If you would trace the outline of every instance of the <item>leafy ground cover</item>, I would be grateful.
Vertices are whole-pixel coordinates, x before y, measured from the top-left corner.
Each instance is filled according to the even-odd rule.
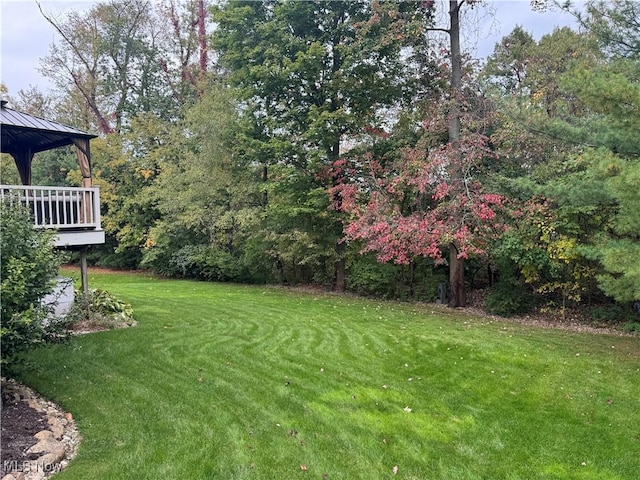
[[[44,347],[30,353],[20,379],[73,413],[84,438],[77,457],[58,479],[308,479],[635,479],[640,471],[640,338],[585,334],[543,329],[466,315],[444,309],[273,288],[158,279],[140,274],[93,273],[90,277],[91,286],[105,289],[133,305],[138,327],[79,336],[68,343]]]

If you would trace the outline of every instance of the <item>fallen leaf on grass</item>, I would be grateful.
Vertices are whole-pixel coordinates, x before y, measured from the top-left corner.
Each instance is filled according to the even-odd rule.
[[[300,467],[302,471],[306,471],[308,470],[306,465],[305,464],[301,464],[303,465],[300,465]]]

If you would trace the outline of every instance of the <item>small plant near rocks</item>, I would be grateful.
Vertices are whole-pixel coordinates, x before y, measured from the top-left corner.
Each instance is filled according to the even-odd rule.
[[[118,299],[107,291],[99,289],[91,289],[86,296],[81,292],[76,292],[74,305],[68,315],[72,330],[79,331],[106,330],[116,328],[122,328],[136,325],[133,315],[133,310],[131,305]]]

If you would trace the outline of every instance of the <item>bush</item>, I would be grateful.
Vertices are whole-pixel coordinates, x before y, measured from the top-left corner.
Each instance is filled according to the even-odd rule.
[[[171,262],[182,275],[189,278],[203,279],[208,281],[233,282],[242,282],[247,278],[247,274],[240,260],[226,251],[213,246],[199,245],[187,245],[173,254]]]
[[[62,258],[55,252],[52,242],[52,232],[34,229],[28,210],[18,205],[12,205],[5,201],[0,204],[0,216],[2,223],[0,234],[0,299],[0,309],[1,321],[0,330],[1,360],[2,364],[12,364],[16,359],[16,355],[30,347],[58,337],[63,327],[60,320],[51,317],[52,307],[43,305],[42,299],[54,290],[56,274]]]
[[[397,265],[389,263],[379,263],[373,255],[364,255],[354,254],[348,258],[347,287],[349,291],[362,295],[405,300],[410,299],[426,301],[433,301],[437,298],[438,284],[446,282],[447,278],[445,272],[436,270],[431,259],[417,258],[412,265]]]
[[[130,304],[121,301],[107,291],[99,289],[91,289],[87,296],[80,292],[76,292],[76,296],[73,308],[68,315],[68,321],[72,324],[72,328],[78,330],[99,328],[104,329],[117,328],[134,325],[135,321],[133,315],[133,310]]]
[[[490,313],[501,316],[505,316],[524,314],[531,310],[535,304],[535,297],[519,282],[513,278],[508,278],[500,281],[490,288],[490,292],[485,300],[485,309]]]
[[[375,261],[375,259],[363,256],[359,256],[349,260],[347,279],[347,289],[360,295],[390,298],[396,295],[395,279],[397,268],[390,264],[382,264]]]
[[[640,331],[640,314],[638,314],[630,304],[611,304],[609,305],[602,305],[592,309],[590,313],[591,317],[595,322],[600,324],[623,325],[623,329],[629,331]]]
[[[623,325],[623,330],[627,332],[634,333],[640,333],[640,321],[629,321]]]

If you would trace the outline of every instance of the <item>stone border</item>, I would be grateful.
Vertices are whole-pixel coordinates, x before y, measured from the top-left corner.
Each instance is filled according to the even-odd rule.
[[[82,439],[71,413],[66,413],[55,404],[44,399],[31,389],[10,379],[2,379],[3,390],[17,401],[25,401],[29,407],[45,414],[48,420],[49,428],[36,433],[34,437],[34,443],[26,452],[40,455],[36,460],[21,462],[20,471],[15,471],[5,475],[1,480],[44,480],[68,466],[69,462],[76,456],[79,443]]]

